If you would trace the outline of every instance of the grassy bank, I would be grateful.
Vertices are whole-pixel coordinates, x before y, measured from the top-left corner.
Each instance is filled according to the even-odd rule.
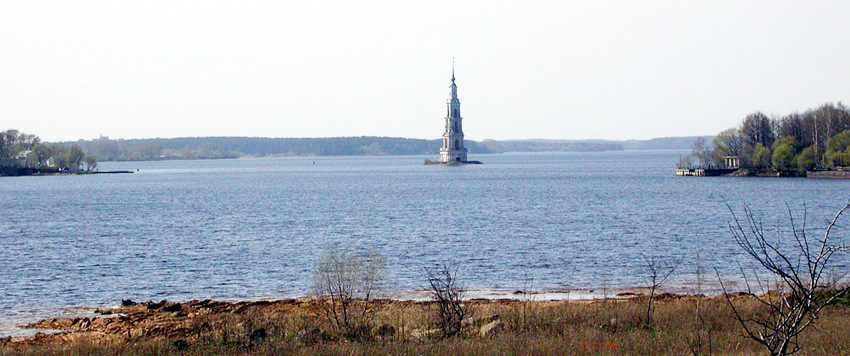
[[[657,302],[652,327],[645,326],[646,299],[641,297],[627,300],[579,302],[519,301],[472,301],[473,319],[468,321],[461,336],[442,338],[433,329],[434,304],[405,301],[379,301],[369,316],[370,330],[356,337],[343,337],[322,314],[315,300],[286,300],[270,302],[237,302],[147,303],[129,306],[116,310],[122,316],[93,319],[45,320],[37,326],[45,328],[62,328],[70,332],[64,334],[0,342],[0,355],[199,355],[217,354],[238,355],[376,355],[471,355],[526,354],[535,355],[618,354],[655,355],[764,354],[759,345],[746,338],[724,298],[681,297],[668,296]],[[850,306],[844,304],[826,308],[818,322],[801,336],[802,355],[850,354],[850,338],[846,338],[846,326],[850,319]],[[755,315],[761,312],[757,303],[747,298],[735,298],[744,315]],[[482,325],[497,325],[494,332],[481,335]]]

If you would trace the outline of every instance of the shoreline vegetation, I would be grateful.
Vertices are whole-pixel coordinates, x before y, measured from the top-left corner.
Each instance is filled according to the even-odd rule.
[[[98,317],[46,319],[33,324],[33,328],[59,332],[28,337],[0,339],[0,355],[89,354],[114,355],[202,355],[217,354],[240,355],[314,354],[477,355],[502,354],[558,355],[589,354],[606,351],[620,354],[760,354],[762,346],[742,335],[739,323],[730,311],[728,303],[733,303],[739,312],[748,317],[762,314],[761,304],[743,293],[712,297],[664,293],[655,296],[652,327],[645,325],[646,295],[624,294],[617,298],[578,301],[538,300],[537,294],[518,291],[509,299],[472,299],[465,302],[471,313],[462,322],[460,333],[450,338],[442,337],[433,324],[438,302],[376,299],[369,311],[365,329],[356,335],[345,335],[322,315],[324,300],[312,298],[229,302],[208,300],[177,303],[167,301],[138,303],[125,299],[120,307],[97,310]],[[843,299],[821,312],[817,327],[805,331],[800,340],[801,347],[811,354],[841,354],[850,348],[850,339],[845,337],[845,326],[850,318],[850,301]]]
[[[797,112],[781,116],[769,117],[759,111],[746,116],[739,127],[721,131],[709,144],[702,137],[694,142],[692,153],[680,159],[676,173],[680,176],[733,176],[834,178],[845,179],[850,178],[850,108],[840,103],[836,104],[828,103],[801,113]]]
[[[97,172],[97,159],[91,155],[87,155],[78,144],[66,145],[51,143],[42,143],[40,137],[10,129],[0,133],[0,176],[52,175],[92,173]]]

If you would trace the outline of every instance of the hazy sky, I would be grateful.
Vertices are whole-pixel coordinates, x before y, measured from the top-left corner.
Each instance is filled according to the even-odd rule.
[[[101,134],[116,138],[203,136],[322,137],[367,135],[430,138],[441,137],[454,56],[466,138],[639,139],[668,136],[709,135],[738,124],[746,114],[756,111],[780,115],[830,102],[849,101],[850,87],[850,2],[846,1],[418,1],[38,1],[0,0],[0,129],[14,128],[52,140],[91,139]]]

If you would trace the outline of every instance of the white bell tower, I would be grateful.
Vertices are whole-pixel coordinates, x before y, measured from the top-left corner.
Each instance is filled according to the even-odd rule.
[[[457,85],[455,84],[454,65],[453,60],[452,73],[452,83],[450,87],[450,96],[447,102],[447,115],[445,119],[445,130],[443,136],[443,142],[440,151],[440,163],[463,163],[467,161],[467,150],[464,146],[464,135],[462,129],[462,118],[460,114],[460,102],[457,96]]]

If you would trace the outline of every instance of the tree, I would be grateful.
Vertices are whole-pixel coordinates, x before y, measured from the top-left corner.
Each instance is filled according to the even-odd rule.
[[[791,171],[796,170],[797,166],[796,161],[794,160],[796,152],[795,148],[788,143],[783,143],[775,147],[772,157],[772,162],[773,166],[778,170],[787,171]]]
[[[827,150],[824,154],[823,160],[826,168],[833,169],[843,169],[849,165],[850,165],[850,150],[844,152]]]
[[[771,155],[770,150],[761,144],[757,144],[753,149],[751,164],[752,167],[760,170],[765,169],[771,167]]]
[[[796,149],[800,146],[799,142],[795,137],[791,136],[783,136],[785,137],[781,137],[774,142],[774,147],[786,144],[791,146]]]
[[[847,167],[850,163],[850,130],[846,130],[829,139],[827,143],[827,149],[824,155],[824,163],[826,167],[834,169],[836,168]]]
[[[54,156],[56,151],[54,147],[50,145],[44,144],[39,144],[33,148],[33,152],[35,153],[39,168],[43,168],[47,166],[48,159]]]
[[[366,252],[342,249],[337,246],[329,246],[325,250],[313,277],[313,293],[320,301],[320,310],[324,315],[345,337],[355,339],[363,339],[370,335],[370,322],[369,315],[372,311],[372,304],[381,286],[384,274],[385,261],[383,257],[375,251]]]
[[[70,168],[70,161],[71,161],[69,152],[64,147],[59,145],[55,145],[54,147],[53,159],[54,157],[56,167],[60,170],[65,170]]]
[[[806,172],[804,171],[814,170],[817,166],[820,159],[817,155],[816,149],[814,145],[807,147],[797,156],[797,164],[799,172]]]
[[[732,128],[721,132],[713,139],[713,158],[716,165],[721,166],[725,164],[725,157],[730,156],[739,156],[741,148],[741,138],[739,130]]]
[[[741,129],[742,147],[740,156],[741,160],[741,165],[744,167],[759,169],[765,169],[764,162],[757,162],[756,151],[756,147],[760,145],[769,150],[774,140],[773,130],[773,126],[769,118],[761,112],[757,112],[746,116],[742,123]],[[769,166],[769,156],[766,160]],[[758,158],[764,158],[763,156]]]
[[[846,151],[850,146],[850,130],[846,130],[829,139],[827,143],[827,150],[830,150],[840,152]]]
[[[850,113],[840,102],[837,106],[831,103],[827,103],[822,105],[815,110],[815,114],[818,119],[823,122],[827,139],[836,135],[843,131],[850,129]]]
[[[771,147],[774,140],[774,135],[771,120],[764,114],[760,112],[749,114],[743,121],[741,130],[741,134],[744,147],[754,148],[756,145],[760,144],[766,147]]]
[[[794,147],[805,147],[812,144],[810,137],[805,130],[803,116],[798,113],[792,113],[781,118],[777,126],[777,135],[782,138],[780,140],[787,138],[792,138],[797,142]]]
[[[77,173],[80,169],[80,164],[85,160],[85,154],[79,145],[74,144],[67,152],[67,156],[68,158],[67,162],[68,168]]]
[[[704,137],[699,137],[694,143],[691,155],[698,163],[699,166],[707,168],[713,165],[712,155],[712,151],[706,148],[706,141]]]
[[[462,287],[459,283],[457,277],[458,267],[450,264],[443,264],[434,268],[426,270],[429,284],[429,291],[439,310],[434,321],[444,337],[451,337],[459,334],[462,328],[462,322],[471,312],[468,306],[463,303],[464,292]]]
[[[695,167],[695,160],[693,156],[691,155],[688,155],[681,157],[677,165],[677,168],[680,168],[691,169]]]
[[[96,169],[98,163],[96,158],[92,156],[87,156],[85,160],[86,165],[86,169],[89,173],[90,172]]]
[[[697,167],[702,168],[709,168],[713,166],[712,154],[711,150],[706,149],[705,144],[705,138],[700,137],[694,142],[692,152],[688,155],[680,158],[677,168],[685,168],[689,169]]]
[[[7,166],[11,164],[10,160],[12,156],[11,147],[14,143],[15,138],[17,134],[15,130],[8,130],[4,132],[0,132],[0,167]]]
[[[675,271],[681,262],[681,259],[677,260],[655,256],[643,256],[644,263],[643,267],[646,274],[644,278],[646,282],[647,286],[650,290],[650,294],[647,303],[645,326],[648,329],[652,328],[653,301],[655,293],[668,279]]]
[[[22,133],[17,130],[10,129],[0,133],[0,167],[13,165],[12,161],[17,154],[21,152],[30,150],[40,143],[40,138],[34,135]]]
[[[772,355],[787,355],[800,350],[798,341],[799,335],[816,321],[821,310],[848,293],[848,288],[838,289],[839,279],[829,279],[830,274],[829,263],[834,253],[847,250],[849,246],[836,244],[832,233],[842,215],[850,208],[850,203],[846,204],[834,217],[821,238],[811,238],[807,232],[805,205],[803,215],[802,226],[797,225],[790,207],[787,206],[792,242],[789,247],[780,243],[781,239],[769,236],[760,221],[756,219],[749,207],[745,206],[743,220],[738,218],[734,210],[727,204],[734,220],[728,227],[736,244],[764,271],[778,279],[777,290],[772,292],[757,272],[755,278],[761,290],[753,290],[747,275],[742,272],[747,288],[748,295],[760,304],[761,312],[746,318],[732,301],[720,275],[716,272],[728,304],[748,336],[763,346]]]

